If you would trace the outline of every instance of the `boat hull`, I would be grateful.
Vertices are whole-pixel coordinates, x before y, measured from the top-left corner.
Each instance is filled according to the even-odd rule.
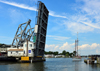
[[[74,58],[71,60],[76,61],[81,61],[81,58]]]

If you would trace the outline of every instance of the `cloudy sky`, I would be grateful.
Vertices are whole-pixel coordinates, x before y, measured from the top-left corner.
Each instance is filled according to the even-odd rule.
[[[62,0],[39,0],[42,1],[44,3],[49,11],[48,27],[47,30],[46,46],[45,50],[48,51],[57,51],[61,52],[64,50],[71,52],[74,51],[75,47],[74,48],[75,44],[74,43],[77,38],[77,33],[78,31],[79,45],[79,54],[82,55],[96,54],[100,54],[100,0]],[[31,19],[31,25],[33,28],[36,22],[35,19],[36,18],[37,4],[37,0],[0,0],[0,43],[11,44],[13,40],[15,34],[19,24],[23,23],[27,21],[29,20],[27,19]]]

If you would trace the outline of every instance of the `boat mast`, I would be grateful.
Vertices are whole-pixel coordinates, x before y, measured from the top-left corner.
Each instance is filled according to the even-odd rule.
[[[77,33],[77,57],[78,55],[78,31]]]
[[[75,58],[76,56],[76,39],[75,41]]]

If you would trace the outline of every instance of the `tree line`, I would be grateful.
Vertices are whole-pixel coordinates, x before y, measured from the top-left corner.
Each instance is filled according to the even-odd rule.
[[[63,50],[60,54],[58,51],[52,52],[54,51],[47,51],[49,52],[45,51],[45,54],[49,54],[60,55],[65,55],[67,57],[71,57],[75,56],[75,53],[77,52],[74,51],[71,53],[65,50]]]

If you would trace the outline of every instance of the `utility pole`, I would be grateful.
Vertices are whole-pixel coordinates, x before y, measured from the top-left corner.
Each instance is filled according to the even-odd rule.
[[[27,39],[27,44],[26,53],[27,51],[26,56],[28,56],[28,41]]]

